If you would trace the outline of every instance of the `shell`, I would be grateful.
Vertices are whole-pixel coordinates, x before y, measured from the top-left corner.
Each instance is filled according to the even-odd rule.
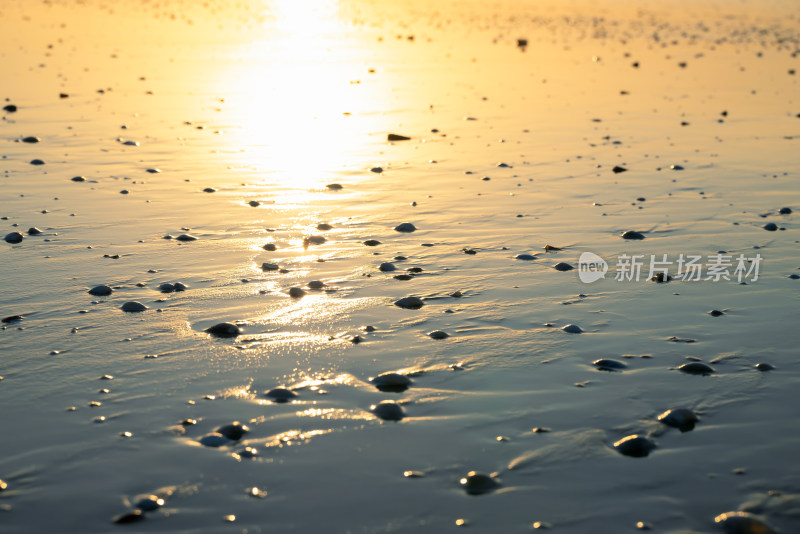
[[[374,415],[383,420],[394,421],[400,421],[405,415],[403,407],[394,401],[388,400],[384,400],[375,405],[370,405],[370,410]]]

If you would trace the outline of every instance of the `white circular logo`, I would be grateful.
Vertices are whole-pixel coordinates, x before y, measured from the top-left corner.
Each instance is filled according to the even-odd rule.
[[[588,284],[604,278],[608,270],[608,265],[606,261],[598,255],[590,252],[584,252],[579,256],[578,267],[578,274],[581,281]]]

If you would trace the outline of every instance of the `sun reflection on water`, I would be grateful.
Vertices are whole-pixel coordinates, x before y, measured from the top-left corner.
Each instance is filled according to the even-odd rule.
[[[273,0],[265,6],[270,20],[264,25],[264,38],[250,43],[242,53],[243,61],[234,65],[233,70],[220,80],[226,94],[236,95],[227,101],[233,108],[233,142],[243,151],[238,154],[241,164],[263,174],[263,183],[295,186],[300,189],[323,187],[332,180],[332,174],[347,169],[367,167],[368,163],[359,161],[358,154],[368,139],[365,128],[372,119],[360,120],[355,116],[375,95],[357,80],[367,72],[363,59],[364,47],[355,45],[338,13],[340,4],[335,0]]]

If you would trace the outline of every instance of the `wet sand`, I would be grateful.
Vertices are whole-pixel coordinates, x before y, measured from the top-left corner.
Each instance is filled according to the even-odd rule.
[[[193,3],[9,2],[0,7],[0,100],[0,213],[3,236],[19,231],[21,243],[0,242],[5,275],[0,294],[0,401],[3,411],[0,452],[0,523],[4,532],[446,532],[465,527],[477,532],[529,532],[537,521],[557,532],[723,532],[714,517],[737,509],[753,513],[778,532],[797,532],[800,519],[797,334],[800,101],[797,5],[788,1],[729,3],[586,2],[407,2],[344,1],[201,6]],[[614,280],[619,255],[761,255],[758,280]],[[577,267],[582,252],[593,252],[612,264],[605,280],[583,284]],[[657,421],[672,408],[692,408],[700,420],[686,433]],[[627,457],[613,445],[634,434],[656,444],[645,457]],[[249,427],[237,441],[214,431],[235,421]],[[709,375],[681,372],[678,367],[696,360],[714,369]],[[371,379],[389,371],[403,375],[379,390]],[[472,470],[495,477],[465,487],[460,481]],[[144,513],[121,526],[112,519],[137,509]],[[87,293],[100,284],[112,289],[107,296]],[[142,303],[144,311],[122,311],[128,302]],[[626,231],[639,231],[644,239],[622,239]]]

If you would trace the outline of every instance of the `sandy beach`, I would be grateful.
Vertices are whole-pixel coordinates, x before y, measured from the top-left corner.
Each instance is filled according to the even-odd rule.
[[[408,533],[479,532],[790,534],[800,531],[800,333],[800,237],[800,5],[795,1],[497,1],[265,0],[250,2],[8,0],[0,5],[0,257],[5,273],[0,291],[0,531],[11,533]]]

